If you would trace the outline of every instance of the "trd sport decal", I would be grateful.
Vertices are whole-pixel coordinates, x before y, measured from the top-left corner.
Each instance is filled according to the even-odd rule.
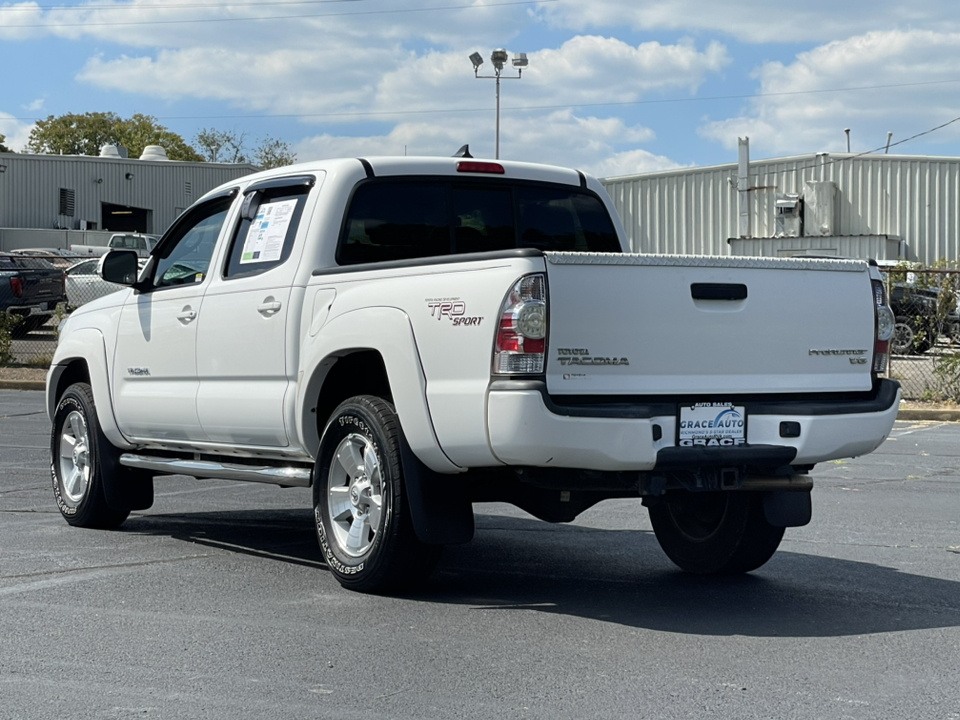
[[[431,299],[427,298],[426,301],[431,317],[435,317],[438,321],[447,320],[454,326],[473,327],[481,325],[484,319],[482,316],[467,316],[466,303],[459,298],[445,298]]]

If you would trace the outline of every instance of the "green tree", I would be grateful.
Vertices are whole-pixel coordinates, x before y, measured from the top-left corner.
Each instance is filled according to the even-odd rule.
[[[5,136],[0,132],[0,152],[14,152],[4,145],[6,140]]]
[[[205,159],[194,147],[189,144],[179,135],[160,125],[155,117],[141,114],[135,114],[130,118],[119,122],[117,129],[119,143],[128,149],[130,157],[139,157],[145,147],[149,145],[159,145],[165,148],[168,157],[172,160],[201,162]]]
[[[288,143],[280,140],[269,138],[265,138],[254,152],[254,164],[263,169],[267,169],[289,165],[296,162],[296,153],[292,152]]]
[[[252,152],[247,149],[247,134],[243,132],[211,129],[201,130],[195,137],[193,142],[200,150],[208,162],[242,163],[251,162],[263,170],[293,164],[296,160],[296,154],[292,152],[288,143],[267,136]]]
[[[120,145],[127,148],[130,157],[138,157],[146,145],[163,145],[170,160],[189,161],[202,161],[203,157],[181,137],[158,123],[157,118],[137,113],[125,120],[112,112],[91,112],[82,114],[69,113],[56,117],[51,115],[44,120],[40,120],[31,131],[26,148],[28,152],[43,154],[99,155],[102,146],[108,144]]]
[[[244,163],[248,162],[245,152],[246,133],[239,133],[235,131],[223,131],[212,128],[208,129],[204,128],[194,137],[194,144],[200,151],[206,161],[217,163]]]

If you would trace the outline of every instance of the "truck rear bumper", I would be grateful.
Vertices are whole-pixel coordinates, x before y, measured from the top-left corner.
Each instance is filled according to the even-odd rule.
[[[677,448],[677,410],[683,399],[653,402],[604,402],[557,405],[550,399],[542,382],[494,382],[488,394],[488,431],[493,454],[506,465],[571,468],[608,471],[649,471],[658,468],[658,462],[676,468],[688,448]],[[886,439],[894,423],[900,400],[899,383],[882,379],[873,392],[840,397],[832,402],[827,398],[729,399],[747,408],[747,449],[751,446],[792,449],[792,465],[809,465],[837,458],[854,457],[872,452]],[[690,452],[690,466],[702,464],[703,453]],[[723,456],[722,447],[709,454],[714,460]],[[787,431],[781,423],[791,423]],[[784,431],[796,437],[783,437]]]

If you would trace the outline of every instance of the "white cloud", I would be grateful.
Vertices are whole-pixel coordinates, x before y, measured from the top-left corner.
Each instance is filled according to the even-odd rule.
[[[382,44],[366,52],[344,47],[343,39],[312,49],[195,48],[159,51],[155,56],[91,57],[76,79],[111,92],[134,93],[169,100],[188,98],[225,100],[240,113],[300,114],[302,123],[351,126],[347,132],[326,132],[295,144],[299,159],[347,155],[402,154],[405,147],[410,154],[450,155],[466,141],[487,155],[494,155],[494,84],[490,79],[476,80],[463,50],[411,52],[398,45]],[[710,74],[720,72],[730,61],[724,46],[711,42],[701,51],[689,39],[671,46],[651,41],[634,47],[616,38],[583,36],[571,38],[559,47],[527,52],[530,64],[519,79],[501,79],[503,149],[528,160],[601,169],[605,172],[636,171],[636,164],[626,169],[625,162],[641,163],[650,169],[672,166],[669,159],[638,151],[637,145],[653,141],[652,129],[600,114],[617,110],[617,103],[629,103],[667,89],[693,92]],[[583,113],[569,108],[577,105],[602,105]],[[504,75],[517,76],[511,67]],[[489,62],[480,71],[488,74]],[[391,129],[377,130],[397,122]]]
[[[0,111],[0,133],[7,137],[3,144],[12,151],[19,152],[23,150],[29,138],[29,134],[33,127],[33,123],[25,123],[6,113]]]
[[[574,167],[599,176],[630,173],[676,167],[676,162],[630,146],[638,142],[647,142],[653,139],[652,130],[638,126],[627,126],[619,119],[580,117],[570,110],[513,116],[501,125],[501,158]],[[458,118],[456,122],[436,123],[402,122],[385,134],[349,136],[325,133],[302,141],[295,148],[300,161],[335,157],[390,155],[415,155],[450,156],[463,144],[468,144],[475,157],[493,157],[495,129],[492,116]]]
[[[925,0],[921,3],[906,3],[896,0],[847,0],[838,3],[833,0],[808,0],[802,3],[785,4],[761,0],[740,0],[734,3],[711,0],[608,0],[586,3],[579,0],[561,0],[542,6],[538,14],[552,26],[582,32],[594,29],[627,27],[637,31],[663,30],[722,33],[746,42],[769,43],[825,41],[878,29],[924,29],[951,31],[959,29],[956,0]]]
[[[959,87],[957,68],[960,64],[960,34],[917,30],[868,33],[841,41],[832,42],[799,54],[793,63],[767,62],[754,73],[760,82],[759,94],[738,117],[704,122],[699,132],[704,137],[719,141],[726,147],[735,149],[737,136],[749,135],[753,147],[774,154],[846,150],[844,128],[852,128],[851,149],[856,152],[882,147],[888,131],[894,131],[894,142],[959,116],[954,98]],[[929,140],[959,139],[960,128],[950,127]],[[876,89],[831,92],[837,88],[866,88]],[[910,144],[905,144],[900,151],[910,153]]]
[[[76,79],[103,89],[166,99],[195,98],[227,100],[242,108],[269,109],[275,114],[346,113],[339,121],[357,122],[351,112],[370,112],[372,117],[386,121],[392,111],[396,120],[411,110],[430,111],[487,106],[493,93],[492,83],[479,84],[472,76],[465,52],[433,50],[416,54],[398,45],[381,45],[374,48],[347,47],[342,38],[309,50],[198,47],[180,50],[161,50],[154,56],[91,57]],[[689,40],[670,46],[650,41],[635,47],[614,38],[574,37],[557,48],[528,52],[530,64],[520,81],[501,80],[504,107],[567,106],[580,104],[632,102],[652,92],[673,88],[694,90],[712,73],[720,72],[729,62],[725,47],[711,42],[702,52]],[[326,122],[336,122],[338,117],[321,118]]]
[[[365,3],[276,4],[234,3],[229,0],[206,0],[197,6],[187,3],[160,4],[153,0],[112,1],[108,0],[90,0],[86,3],[43,10],[35,1],[0,7],[0,38],[20,39],[48,36],[77,40],[84,39],[123,44],[128,47],[152,47],[183,48],[201,45],[226,48],[283,46],[303,49],[329,45],[360,45],[358,38],[368,38],[368,48],[416,37],[428,44],[462,47],[479,39],[496,36],[500,42],[509,41],[529,19],[523,6],[485,5],[479,2],[467,6],[457,3],[448,8],[425,2],[409,3],[413,7],[398,5],[370,6]]]

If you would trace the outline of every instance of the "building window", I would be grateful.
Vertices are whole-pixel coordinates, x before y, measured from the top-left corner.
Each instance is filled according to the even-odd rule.
[[[59,214],[72,217],[75,213],[75,191],[71,189],[60,188],[59,193]]]

